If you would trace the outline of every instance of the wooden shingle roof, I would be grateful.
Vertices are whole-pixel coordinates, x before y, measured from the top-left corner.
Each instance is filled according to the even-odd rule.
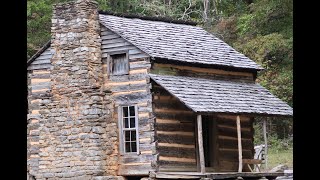
[[[293,109],[288,105],[270,93],[269,91],[258,84],[254,83],[250,83],[216,80],[199,78],[180,76],[173,76],[149,74],[152,80],[164,88],[170,93],[195,112],[202,113],[228,113],[245,114],[264,115],[287,116],[293,116]]]
[[[120,17],[109,15],[99,14],[100,23],[116,33],[152,57],[166,59],[173,61],[221,66],[247,69],[262,70],[263,68],[259,65],[244,55],[238,52],[230,46],[218,38],[203,29],[203,28],[195,26],[183,24],[177,24],[165,22]]]

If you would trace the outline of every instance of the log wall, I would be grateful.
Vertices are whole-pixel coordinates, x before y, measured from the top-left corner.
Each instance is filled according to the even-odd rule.
[[[155,126],[156,131],[157,147],[157,152],[159,153],[158,166],[158,170],[163,171],[184,171],[187,169],[191,170],[196,171],[197,163],[196,164],[195,134],[194,132],[196,115],[176,98],[171,95],[159,85],[153,83],[152,87],[153,97],[153,108],[156,119]]]
[[[172,75],[179,76],[186,76],[202,78],[208,78],[212,79],[223,80],[247,82],[254,82],[254,74],[249,72],[240,72],[223,70],[210,68],[205,68],[193,67],[192,65],[188,66],[184,66],[169,64],[162,64],[157,62],[153,62],[155,63],[152,63],[151,73],[156,74]]]
[[[149,171],[152,170],[156,163],[155,158],[157,157],[155,149],[154,130],[154,118],[152,114],[151,94],[150,89],[151,88],[149,76],[146,74],[149,72],[151,65],[149,56],[118,35],[103,26],[101,29],[102,47],[102,56],[104,76],[104,91],[109,93],[110,98],[114,103],[113,110],[111,110],[113,117],[110,124],[113,124],[113,128],[119,135],[118,120],[118,112],[117,110],[119,106],[137,105],[138,109],[139,151],[138,155],[134,153],[129,154],[125,154],[118,151],[111,152],[109,156],[119,156],[118,165],[118,175],[128,176],[129,175],[148,175]],[[129,62],[129,75],[109,75],[107,71],[107,60],[108,54],[116,53],[119,52],[128,52]],[[113,142],[113,143],[117,150],[119,150],[119,139]]]
[[[225,171],[238,171],[238,162],[239,164],[238,155],[238,146],[237,135],[236,120],[236,116],[224,115],[217,115],[213,118],[217,121],[217,142],[218,150],[217,154],[218,158],[218,168],[217,170],[222,172]],[[253,119],[245,116],[240,116],[241,127],[242,147],[242,155],[243,159],[252,159],[254,154],[253,135]],[[244,167],[244,171],[248,171],[247,167]]]

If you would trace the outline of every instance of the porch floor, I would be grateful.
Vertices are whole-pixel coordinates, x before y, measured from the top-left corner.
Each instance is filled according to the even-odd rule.
[[[269,180],[275,179],[276,177],[280,176],[284,176],[284,173],[280,172],[240,172],[242,173],[236,172],[215,172],[217,173],[210,172],[202,174],[199,172],[155,172],[154,177],[158,179],[199,179],[203,178],[214,179],[236,179],[241,176],[244,180],[249,179],[251,180],[265,178]]]

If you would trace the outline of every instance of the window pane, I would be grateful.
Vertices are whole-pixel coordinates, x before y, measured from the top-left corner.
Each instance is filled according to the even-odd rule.
[[[118,75],[123,74],[128,74],[128,62],[129,64],[127,57],[125,53],[123,54],[119,54],[111,55],[112,63],[112,72],[110,73]]]
[[[123,107],[123,117],[128,117],[128,107],[126,106],[127,107]]]
[[[135,118],[130,118],[130,128],[135,128]]]
[[[131,131],[131,141],[136,141],[136,131]]]
[[[130,142],[126,142],[125,145],[125,151],[127,152],[131,152],[130,146]]]
[[[137,152],[136,142],[132,142],[131,145],[132,151],[130,152]]]
[[[130,118],[123,118],[124,122],[124,128],[129,128],[129,121],[128,123],[129,119]]]
[[[124,131],[125,133],[125,141],[130,141],[130,131]]]
[[[135,116],[135,107],[133,106],[128,107],[130,108],[130,116]]]

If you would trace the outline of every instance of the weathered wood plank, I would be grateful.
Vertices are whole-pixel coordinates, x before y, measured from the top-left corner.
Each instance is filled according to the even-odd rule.
[[[242,149],[241,134],[241,129],[240,120],[240,116],[237,116],[237,133],[238,143],[238,147],[239,161],[238,172],[242,172],[243,167],[242,156]]]
[[[132,45],[128,45],[126,46],[116,47],[114,48],[102,49],[102,53],[108,53],[112,52],[123,51],[133,49],[137,48],[136,47]]]
[[[206,73],[224,75],[240,76],[249,77],[253,77],[253,73],[241,72],[228,71],[216,69],[194,67],[188,66],[182,66],[178,65],[166,64],[154,63],[153,65],[153,69],[170,68],[171,70],[182,71],[187,71],[199,73]]]
[[[102,45],[101,48],[102,49],[108,49],[112,48],[121,47],[132,46],[132,44],[128,42],[117,42],[119,43],[106,44]]]
[[[29,65],[27,70],[35,70],[46,69],[50,69],[52,65],[50,64],[37,64],[33,65],[31,64]]]
[[[105,40],[102,41],[102,45],[113,44],[113,43],[126,42],[123,38],[120,37],[120,38],[111,39]]]
[[[178,117],[175,113],[167,114],[169,113],[164,113],[160,111],[158,112],[154,112],[155,116],[160,119],[176,120],[182,122],[186,122],[193,123],[193,120],[196,119],[196,115],[194,113],[192,114],[188,113],[184,114],[179,114]]]
[[[218,130],[218,134],[224,136],[237,137],[237,131],[234,129],[226,128],[218,127],[217,132]],[[241,131],[243,138],[252,138],[252,133],[251,131],[247,132],[249,131]]]
[[[239,155],[238,153],[238,149],[230,149],[220,148],[218,149],[219,153],[219,158],[220,162],[222,160],[231,160],[237,162],[238,162]],[[253,158],[253,154],[251,150],[247,149],[243,149],[243,150],[242,154],[243,158],[247,159],[251,159]],[[237,148],[236,146],[235,148]]]
[[[130,55],[129,53],[129,59],[136,59],[145,58],[149,57],[149,55],[142,53],[138,54]]]
[[[232,140],[230,139],[218,139],[218,143],[220,148],[225,148],[227,149],[234,148],[236,149],[238,145],[237,143],[237,139]],[[242,140],[242,145],[244,149],[249,149],[253,147],[253,142],[251,141],[246,141]]]
[[[135,175],[136,176],[140,175],[141,176],[145,176],[149,175],[149,171],[153,169],[151,166],[151,163],[147,163],[149,164],[132,165],[119,165],[118,174],[118,175],[125,176],[131,176]]]
[[[197,137],[198,144],[198,148],[200,164],[200,171],[201,173],[205,173],[205,164],[204,157],[205,159],[204,155],[203,142],[202,125],[202,119],[201,115],[197,115],[197,131],[198,137],[197,135],[198,139]]]
[[[159,166],[177,166],[175,167],[187,166],[196,167],[196,163],[194,162],[183,162],[171,161],[167,161],[159,160],[158,162]]]
[[[190,123],[186,123],[172,124],[158,124],[157,122],[156,127],[158,131],[178,131],[193,132],[194,125]]]
[[[136,155],[124,156],[120,156],[119,161],[120,159],[119,164],[123,164],[124,165],[128,163],[140,163],[151,162],[153,160],[154,156],[152,155],[144,155],[146,154],[142,155],[142,154],[140,155]]]
[[[167,156],[180,157],[193,158],[197,157],[195,155],[195,149],[193,148],[174,147],[161,146],[157,146],[157,149],[161,157],[162,156]]]
[[[111,93],[116,93],[134,91],[141,90],[145,90],[149,88],[149,84],[131,84],[129,85],[110,86],[105,86],[105,88],[107,88],[113,92]]]
[[[193,145],[195,144],[194,137],[190,136],[171,135],[162,134],[158,134],[157,137],[159,143],[171,143],[186,144]]]
[[[159,161],[175,162],[176,162],[180,163],[178,162],[191,163],[196,163],[196,160],[193,158],[180,157],[168,156],[163,156],[163,155],[159,157]]]
[[[121,38],[119,35],[115,34],[111,34],[109,35],[102,35],[101,37],[102,41],[108,40],[112,39]]]

